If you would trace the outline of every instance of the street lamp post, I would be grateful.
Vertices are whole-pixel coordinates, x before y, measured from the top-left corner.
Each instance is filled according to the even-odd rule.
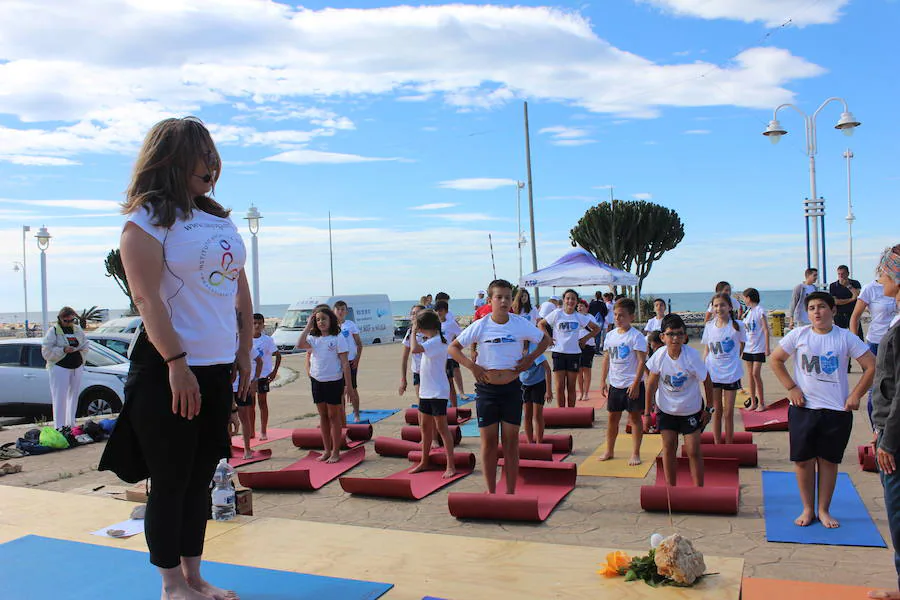
[[[816,119],[825,106],[832,102],[842,102],[843,110],[840,119],[834,127],[848,136],[852,135],[854,129],[860,125],[849,110],[847,103],[844,99],[837,97],[830,97],[823,102],[812,115],[808,115],[793,104],[789,103],[782,104],[775,108],[772,119],[763,133],[775,145],[782,136],[787,134],[786,130],[782,128],[778,120],[778,112],[783,108],[788,107],[793,109],[804,118],[806,134],[806,152],[809,159],[810,193],[809,199],[814,203],[820,200],[816,189],[816,173],[815,158],[817,151]],[[807,215],[811,222],[809,228],[811,235],[811,242],[807,241],[808,247],[809,267],[819,269],[820,265],[820,255],[823,262],[825,258],[824,248],[820,253],[818,238],[820,226],[818,219],[821,218],[824,226],[824,199],[820,199],[822,204],[811,211],[807,210]],[[827,283],[827,275],[820,270],[823,283]]]
[[[849,252],[848,267],[853,274],[853,249],[852,226],[855,219],[852,209],[851,180],[851,162],[854,157],[854,153],[848,148],[842,155],[846,159],[847,165],[847,194],[848,212],[845,218],[848,225],[848,248]]]
[[[13,270],[16,272],[22,271],[23,277],[23,286],[26,290],[26,310],[24,324],[25,322],[25,337],[29,337],[29,329],[27,311],[27,285],[25,267],[24,263],[17,261],[13,261]]]
[[[257,208],[251,204],[245,218],[248,222],[249,229],[251,233],[252,270],[253,284],[252,290],[253,296],[253,303],[256,311],[260,311],[259,278],[258,249],[258,241],[257,234],[259,230],[259,222],[262,217]]]
[[[46,255],[46,251],[49,246],[51,236],[45,226],[40,228],[38,232],[35,236],[39,248],[41,252],[41,273],[42,295],[42,334],[46,335],[48,324],[48,295],[47,278]]]
[[[521,279],[523,272],[523,268],[522,249],[525,244],[524,232],[522,231],[521,216],[521,191],[525,186],[525,182],[521,181],[516,181],[517,201],[517,241],[519,270],[519,278]]]
[[[22,230],[23,236],[23,257],[22,261],[23,281],[23,289],[25,309],[25,316],[24,320],[25,330],[25,336],[29,338],[29,326],[28,305],[27,282],[27,266],[26,237],[26,233],[30,232],[31,228],[27,225],[23,225]]]

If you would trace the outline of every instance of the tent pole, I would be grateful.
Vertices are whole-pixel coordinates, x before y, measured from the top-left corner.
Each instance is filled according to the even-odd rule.
[[[532,179],[532,172],[528,115],[528,111],[527,102],[524,102],[524,118],[525,134],[528,198],[531,242],[532,268],[533,272],[538,270],[536,252],[535,226]],[[540,299],[539,288],[535,285],[533,294],[536,304],[540,306]]]

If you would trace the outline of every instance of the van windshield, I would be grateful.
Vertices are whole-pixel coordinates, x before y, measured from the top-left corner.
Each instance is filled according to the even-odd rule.
[[[312,309],[303,309],[301,310],[289,310],[286,312],[280,327],[284,329],[293,330],[299,330],[305,328],[309,318],[312,313]]]

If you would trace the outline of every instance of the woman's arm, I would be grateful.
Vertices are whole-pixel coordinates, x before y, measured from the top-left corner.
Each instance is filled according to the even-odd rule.
[[[308,337],[311,331],[314,324],[314,316],[311,314],[308,320],[306,326],[302,332],[300,337],[296,345],[299,348],[308,350],[311,349],[311,345],[308,341]],[[309,370],[307,367],[307,371]]]
[[[763,326],[763,330],[765,341],[765,353],[768,357],[771,353],[770,337],[771,335],[770,328],[768,323],[768,319],[764,317],[762,320]]]
[[[57,344],[56,328],[50,325],[43,339],[41,349],[42,355],[46,362],[51,363],[56,363],[64,357],[65,353],[65,349]]]
[[[858,298],[852,314],[849,325],[849,331],[855,334],[859,329],[859,324],[863,313],[869,305],[865,301],[860,298]]]
[[[250,355],[253,338],[253,310],[252,299],[245,271],[241,270],[238,280],[238,289],[236,299],[236,316],[239,341],[236,359],[240,378],[239,387],[240,397],[246,398],[250,391],[251,385],[251,372]]]

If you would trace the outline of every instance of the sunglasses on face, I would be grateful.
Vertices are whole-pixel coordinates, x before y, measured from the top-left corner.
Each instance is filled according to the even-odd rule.
[[[676,338],[681,337],[685,335],[685,332],[679,331],[675,331],[677,332],[666,332],[662,334],[663,336],[671,338]]]
[[[75,319],[73,318],[64,318],[60,320],[64,323],[70,323],[74,322]]]

